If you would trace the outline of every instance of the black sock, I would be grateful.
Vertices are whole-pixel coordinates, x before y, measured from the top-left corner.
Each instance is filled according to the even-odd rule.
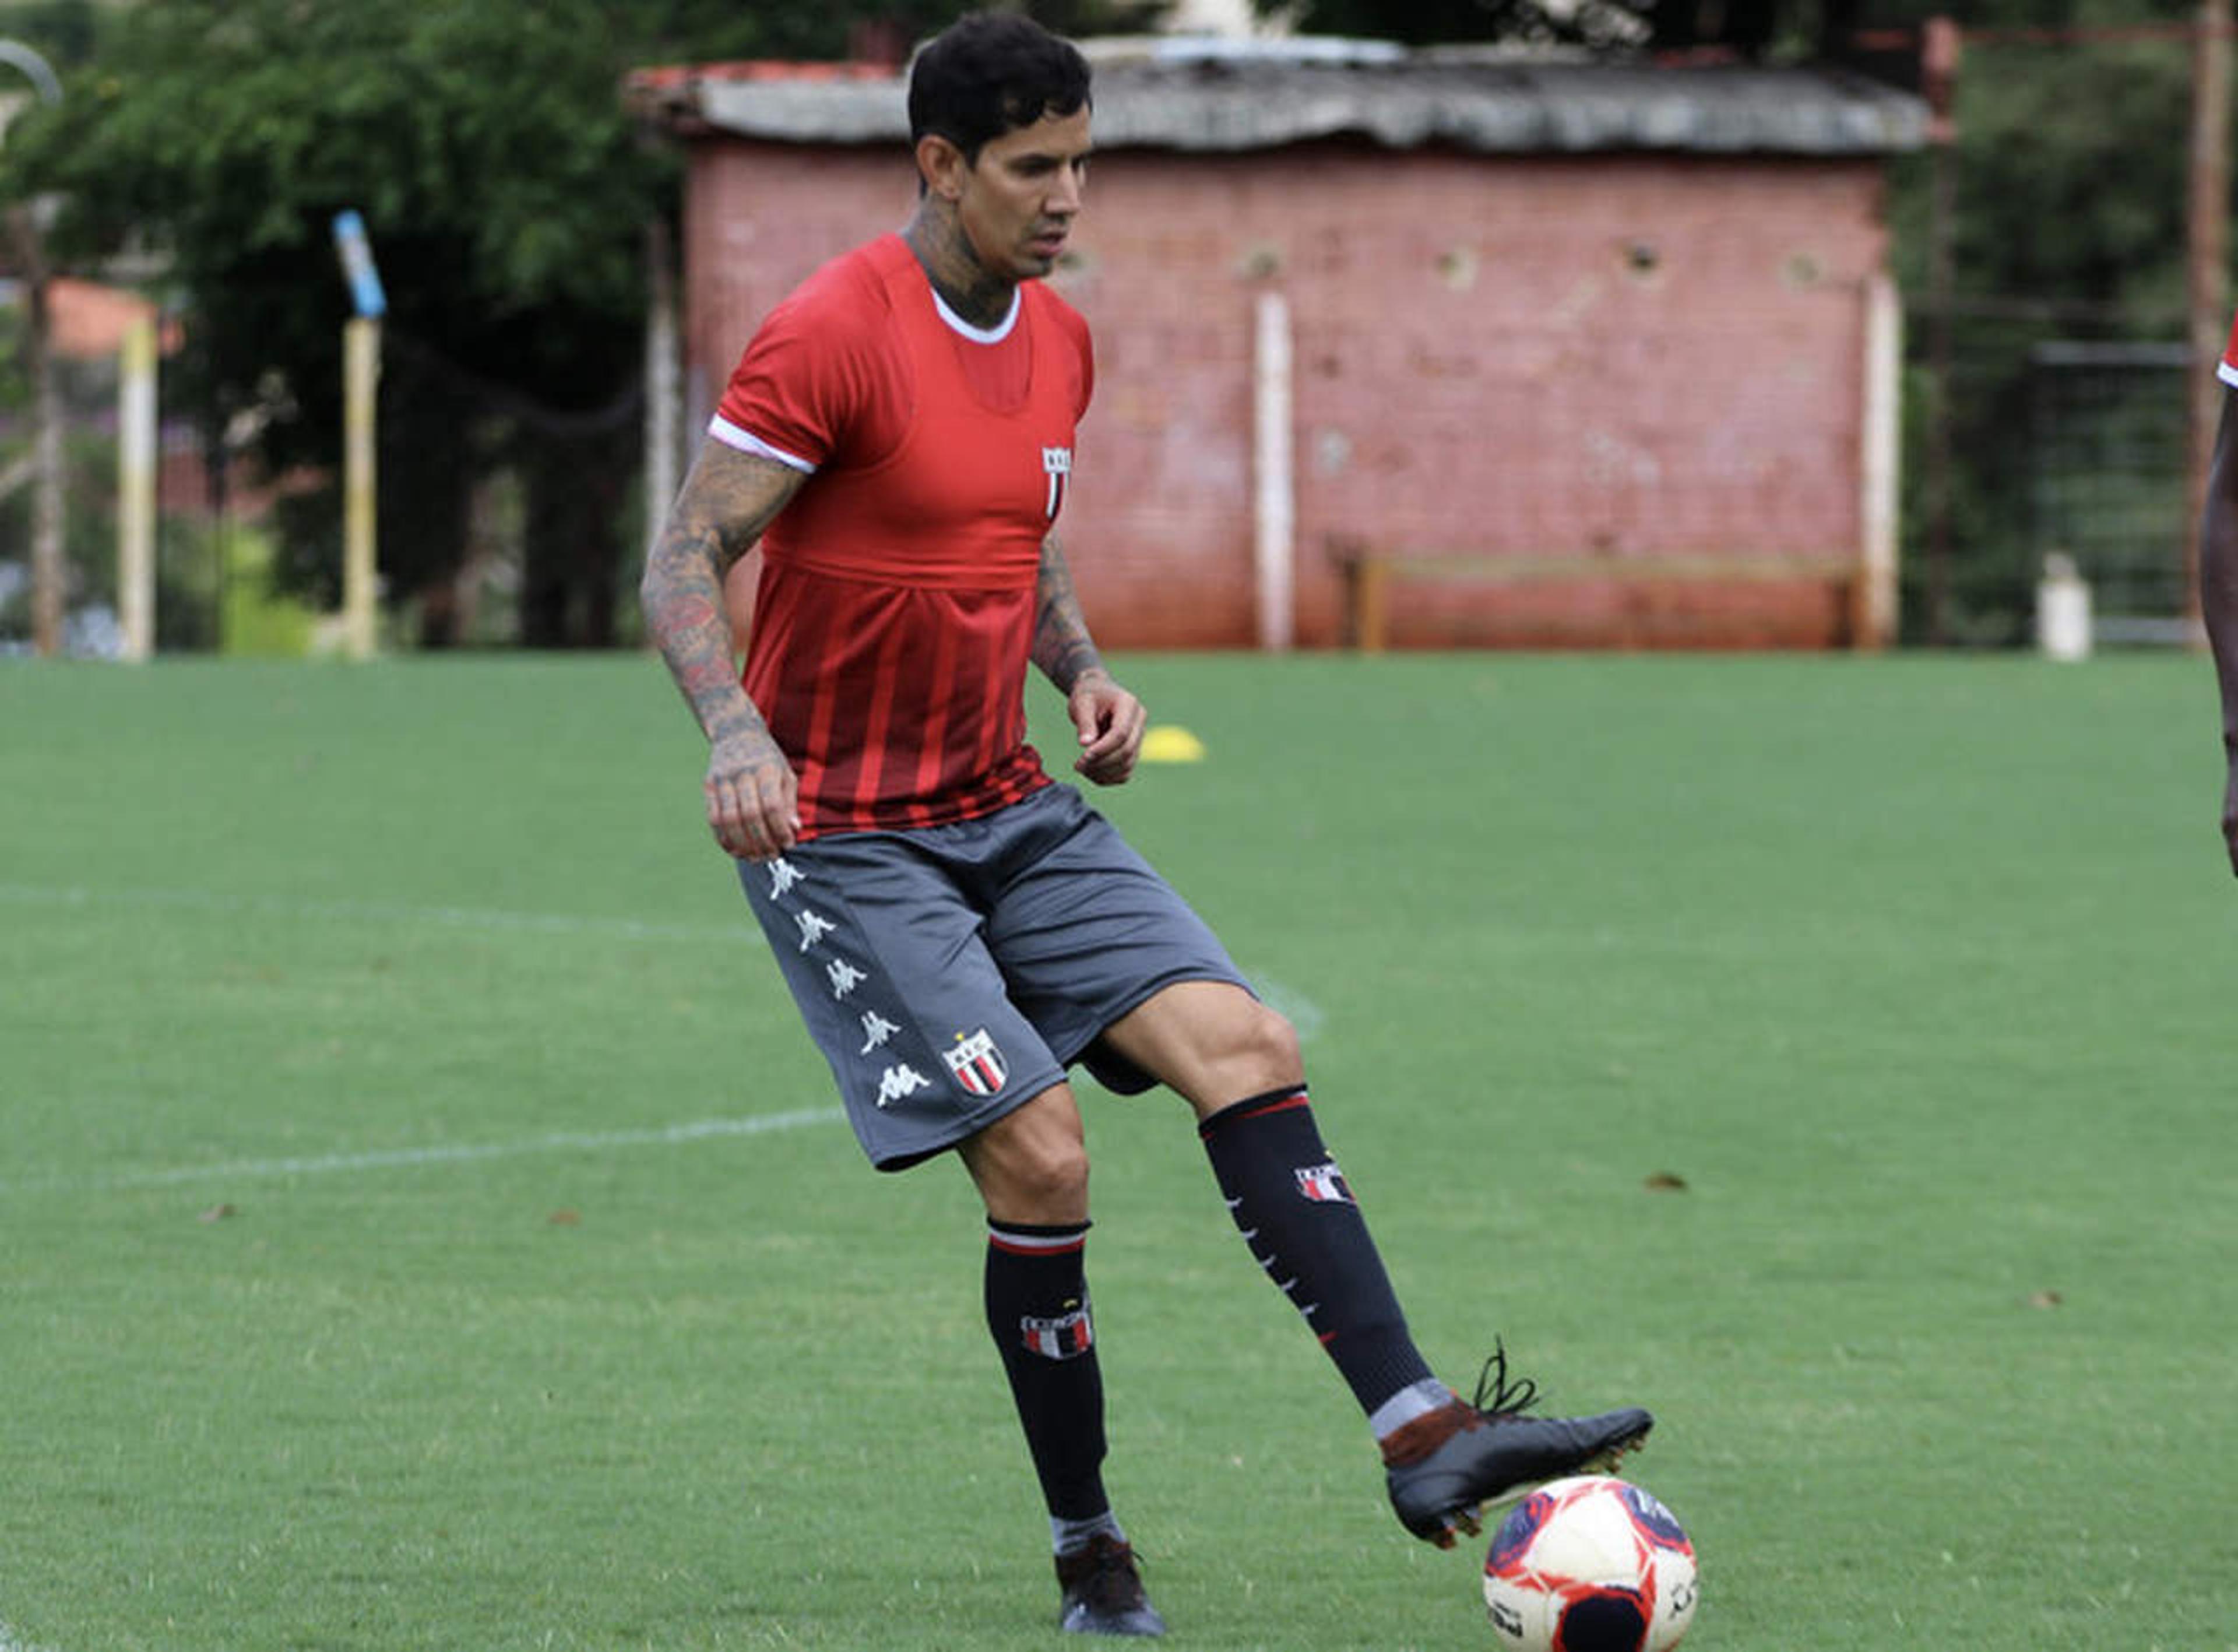
[[[1051,1227],[1000,1223],[990,1219],[984,1294],[987,1323],[999,1349],[1049,1514],[1059,1520],[1081,1521],[1105,1513],[1109,1507],[1099,1470],[1106,1450],[1102,1389],[1083,1264],[1088,1224]]]
[[[1218,1184],[1255,1257],[1300,1309],[1368,1416],[1403,1389],[1434,1379],[1414,1345],[1364,1219],[1317,1132],[1305,1088],[1301,1086],[1247,1099],[1206,1118],[1199,1128]]]

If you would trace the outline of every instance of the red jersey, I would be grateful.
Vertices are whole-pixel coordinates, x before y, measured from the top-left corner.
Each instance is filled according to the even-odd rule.
[[[767,531],[743,684],[800,777],[802,834],[935,825],[988,813],[1049,783],[1037,753],[1025,741],[1024,699],[1041,548],[1063,504],[1076,425],[1092,393],[1093,359],[1083,319],[1039,281],[1021,285],[1009,320],[991,330],[973,329],[946,310],[905,242],[890,235],[822,268],[766,318],[735,370],[710,431],[717,439],[801,469],[810,477]]]
[[[2233,334],[2218,367],[2218,377],[2228,385],[2238,389],[2238,320],[2234,320]]]

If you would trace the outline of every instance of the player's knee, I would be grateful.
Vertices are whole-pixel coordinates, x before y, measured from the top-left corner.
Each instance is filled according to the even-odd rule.
[[[1278,1011],[1254,1001],[1248,1022],[1241,1030],[1240,1047],[1236,1054],[1256,1071],[1263,1081],[1259,1087],[1271,1088],[1303,1080],[1302,1057],[1298,1034],[1293,1023]]]
[[[1036,1219],[1056,1222],[1078,1219],[1086,1213],[1089,1164],[1085,1144],[1078,1140],[1051,1140],[1035,1142],[1030,1151],[1017,1155],[1008,1167],[1006,1194],[1018,1206],[1033,1213]]]

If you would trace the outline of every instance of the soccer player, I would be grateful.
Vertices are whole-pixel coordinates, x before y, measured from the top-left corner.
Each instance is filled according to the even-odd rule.
[[[1526,1416],[1534,1391],[1495,1355],[1467,1403],[1434,1377],[1415,1346],[1354,1198],[1315,1128],[1294,1029],[1258,999],[1206,925],[1070,785],[1053,783],[1023,734],[1029,664],[1064,695],[1079,744],[1073,768],[1099,787],[1129,780],[1145,728],[1144,707],[1107,671],[1083,619],[1056,532],[1094,370],[1086,324],[1044,284],[1079,215],[1090,147],[1090,76],[1078,52],[1020,16],[977,15],[951,26],[917,55],[908,92],[920,202],[904,227],[824,266],[765,318],[737,367],[700,453],[649,557],[642,590],[648,626],[710,742],[705,808],[873,1165],[891,1172],[954,1152],[985,1205],[984,1305],[1049,1511],[1065,1630],[1133,1635],[1163,1632],[1102,1485],[1103,1394],[1083,1258],[1090,1217],[1083,1120],[1066,1070],[1077,1063],[1122,1094],[1163,1083],[1190,1104],[1218,1186],[1254,1256],[1303,1315],[1381,1441],[1390,1501],[1410,1532],[1445,1547],[1477,1526],[1481,1504],[1542,1480],[1611,1462],[1652,1426],[1640,1409],[1571,1420]],[[743,677],[734,671],[725,575],[760,544]]]
[[[2202,611],[2218,671],[2227,763],[2221,826],[2234,874],[2238,874],[2238,417],[2233,414],[2233,395],[2226,393],[2214,451],[2201,527]],[[2235,321],[2232,336],[2218,369],[2218,376],[2231,391],[2238,393],[2238,321]]]

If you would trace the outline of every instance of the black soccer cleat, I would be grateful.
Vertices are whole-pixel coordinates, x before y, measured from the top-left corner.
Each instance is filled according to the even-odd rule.
[[[1584,1418],[1546,1418],[1524,1415],[1538,1398],[1535,1384],[1526,1378],[1509,1384],[1504,1348],[1497,1347],[1480,1373],[1473,1402],[1454,1399],[1449,1405],[1407,1424],[1383,1443],[1388,1491],[1394,1510],[1409,1532],[1441,1548],[1453,1548],[1460,1534],[1479,1535],[1483,1506],[1513,1501],[1539,1484],[1565,1476],[1611,1470],[1623,1455],[1639,1445],[1652,1427],[1653,1417],[1644,1409],[1630,1408]]]
[[[1069,1633],[1114,1635],[1158,1636],[1166,1633],[1165,1621],[1146,1597],[1136,1558],[1130,1544],[1100,1532],[1081,1551],[1056,1556],[1055,1566],[1063,1596],[1059,1618],[1059,1629]]]

